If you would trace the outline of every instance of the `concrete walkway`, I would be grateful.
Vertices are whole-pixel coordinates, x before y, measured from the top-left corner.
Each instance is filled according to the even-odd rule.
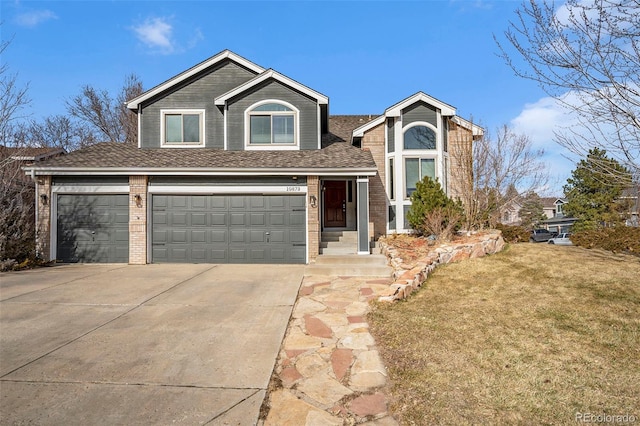
[[[386,279],[361,277],[305,276],[279,356],[269,397],[270,411],[264,424],[269,426],[290,425],[342,425],[363,424],[385,426],[398,424],[387,412],[388,401],[384,391],[388,376],[377,350],[366,319],[370,300],[388,294],[392,278]]]

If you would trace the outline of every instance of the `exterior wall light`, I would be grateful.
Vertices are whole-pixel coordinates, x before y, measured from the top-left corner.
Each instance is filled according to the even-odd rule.
[[[135,195],[134,196],[134,200],[137,207],[142,207],[142,199],[141,195],[137,194]]]
[[[314,195],[310,195],[310,205],[312,208],[316,208],[317,206],[317,197]]]
[[[48,195],[46,194],[41,194],[40,197],[41,204],[44,206],[47,206],[48,204]]]

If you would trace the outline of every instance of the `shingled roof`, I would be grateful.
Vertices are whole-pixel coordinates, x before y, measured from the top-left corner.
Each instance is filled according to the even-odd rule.
[[[24,169],[29,170],[33,169],[37,174],[56,174],[56,172],[90,171],[94,172],[151,173],[158,174],[164,171],[176,171],[187,170],[197,172],[234,172],[241,173],[249,171],[260,172],[272,171],[277,172],[287,171],[300,173],[307,172],[347,172],[370,174],[375,171],[376,167],[370,152],[353,147],[346,143],[334,143],[320,150],[280,151],[229,151],[205,148],[141,149],[128,144],[107,142],[97,144],[70,153],[64,156],[50,159]]]

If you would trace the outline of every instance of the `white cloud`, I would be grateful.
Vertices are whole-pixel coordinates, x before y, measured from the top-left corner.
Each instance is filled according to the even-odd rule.
[[[160,52],[167,54],[172,53],[175,49],[174,43],[172,39],[173,28],[171,24],[167,22],[167,18],[148,18],[141,24],[133,27],[133,30],[136,34],[139,40],[149,47],[155,49],[159,49]]]
[[[558,196],[562,194],[562,188],[574,167],[574,162],[566,157],[572,157],[569,152],[554,141],[554,132],[561,132],[576,123],[576,119],[556,100],[550,97],[544,97],[533,103],[526,104],[518,116],[509,122],[516,133],[527,135],[535,148],[544,149],[545,153],[543,160],[547,165],[550,176],[549,188],[545,192],[551,195]]]
[[[15,19],[16,24],[25,27],[32,28],[44,22],[55,19],[58,19],[58,16],[53,12],[49,10],[31,10],[33,11],[24,12],[17,15]]]

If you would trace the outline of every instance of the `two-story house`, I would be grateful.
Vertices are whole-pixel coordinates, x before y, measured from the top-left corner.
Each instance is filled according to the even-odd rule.
[[[459,178],[447,147],[462,135],[479,135],[483,130],[456,116],[453,107],[420,92],[388,108],[381,116],[329,116],[329,97],[271,69],[266,69],[226,49],[129,101],[126,106],[138,116],[138,146],[103,142],[27,168],[37,185],[38,245],[42,257],[69,262],[128,262],[134,264],[164,262],[215,263],[310,263],[320,254],[321,232],[328,230],[352,230],[357,236],[352,248],[354,254],[369,255],[371,240],[390,232],[406,232],[409,228],[404,218],[415,183],[424,176],[436,177],[447,189],[449,180]]]

